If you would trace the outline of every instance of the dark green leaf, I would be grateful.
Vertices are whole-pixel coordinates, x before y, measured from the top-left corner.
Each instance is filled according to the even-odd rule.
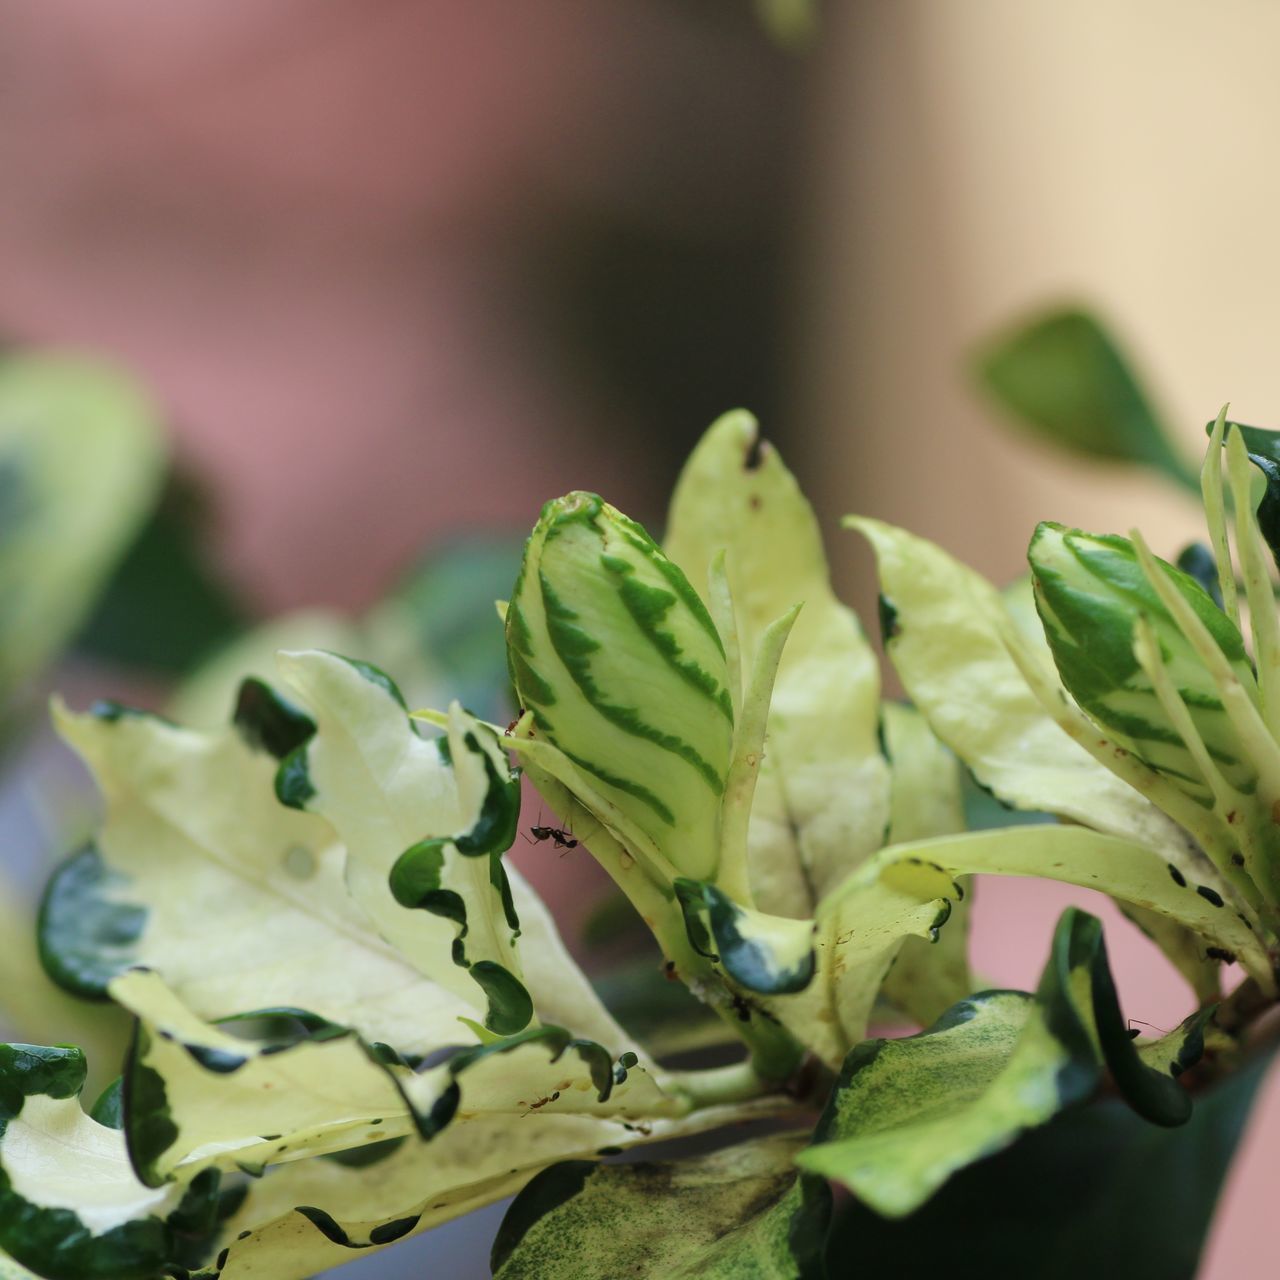
[[[186,671],[211,651],[240,633],[247,621],[244,607],[209,560],[201,530],[191,516],[189,494],[174,486],[128,550],[74,644],[79,653],[125,666],[176,674]]]
[[[1036,1280],[1076,1280],[1087,1275],[1193,1280],[1220,1189],[1270,1057],[1266,1054],[1196,1098],[1191,1121],[1177,1129],[1154,1128],[1113,1098],[1059,1116],[1049,1126],[1025,1134],[1014,1146],[959,1173],[931,1201],[909,1217],[886,1221],[863,1204],[853,1203],[838,1217],[830,1250],[832,1277],[853,1274],[847,1260],[856,1256],[858,1276],[892,1276],[899,1280],[987,1280],[992,1277],[1035,1275]]]
[[[1076,453],[1097,458],[1146,464],[1192,490],[1199,488],[1195,473],[1178,455],[1114,338],[1095,317],[1080,309],[1062,308],[1046,313],[992,341],[977,357],[974,368],[982,388],[1023,427]]]
[[[1280,431],[1254,427],[1228,420],[1225,425],[1227,432],[1233,428],[1240,433],[1253,463],[1261,472],[1266,482],[1256,513],[1259,529],[1280,566]],[[1206,431],[1211,434],[1216,422],[1206,423]]]
[[[1198,582],[1219,608],[1223,607],[1221,588],[1218,577],[1216,561],[1210,548],[1202,542],[1193,542],[1188,544],[1179,552],[1176,562],[1176,567]]]
[[[1141,1115],[1160,1125],[1181,1125],[1190,1114],[1192,1101],[1175,1077],[1202,1052],[1201,1021],[1190,1021],[1177,1031],[1167,1051],[1142,1053],[1134,1046],[1114,992],[1099,920],[1072,907],[1061,918],[1036,996],[1006,991],[985,992],[958,1003],[927,1031],[904,1039],[865,1041],[847,1056],[837,1088],[816,1131],[814,1144],[797,1159],[803,1168],[837,1179],[883,1214],[898,1217],[912,1213],[960,1169],[1010,1144],[1024,1131],[1046,1124],[1055,1114],[1088,1098],[1098,1084],[1104,1060],[1119,1091]]]

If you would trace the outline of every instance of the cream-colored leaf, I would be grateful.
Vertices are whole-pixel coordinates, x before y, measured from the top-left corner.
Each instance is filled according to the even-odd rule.
[[[347,849],[347,882],[351,893],[381,935],[421,972],[483,1010],[495,1029],[509,1035],[527,1025],[532,1009],[521,979],[516,927],[504,908],[505,871],[495,855],[510,845],[519,804],[518,786],[490,731],[454,707],[444,741],[421,738],[396,686],[380,670],[323,652],[281,653],[279,667],[288,686],[315,719],[318,731],[281,766],[296,780],[296,803],[330,821]]]
[[[817,916],[816,973],[809,986],[798,994],[770,997],[764,1006],[814,1052],[834,1068],[865,1035],[872,1003],[903,940],[913,935],[925,939],[945,931],[953,902],[960,900],[960,878],[983,874],[1033,876],[1098,890],[1193,932],[1204,949],[1235,957],[1267,991],[1275,988],[1265,948],[1247,921],[1228,907],[1213,889],[1174,877],[1168,864],[1147,847],[1080,828],[1047,825],[968,833],[885,848],[825,898]]]
[[[327,822],[279,805],[272,788],[278,762],[230,726],[217,733],[192,733],[150,715],[74,713],[55,703],[55,724],[93,771],[107,805],[97,847],[77,856],[58,873],[46,897],[40,938],[46,964],[64,985],[84,994],[101,994],[109,977],[133,964],[155,968],[192,1009],[209,1020],[263,1006],[299,1006],[405,1052],[424,1053],[457,1037],[458,1015],[477,1016],[476,1000],[427,980],[373,930],[344,887],[345,852]]]
[[[626,1119],[551,1113],[545,1108],[526,1119],[478,1115],[449,1127],[426,1145],[409,1140],[372,1166],[352,1168],[322,1158],[279,1166],[251,1184],[245,1203],[224,1225],[221,1244],[226,1250],[221,1280],[302,1280],[517,1192],[540,1169],[563,1159],[594,1157],[598,1152],[697,1134],[731,1122],[766,1117],[777,1104],[766,1100],[738,1107],[712,1107],[681,1118],[631,1122]]]
[[[519,807],[519,788],[494,731],[455,706],[449,713],[445,739],[422,739],[386,677],[330,654],[281,654],[282,669],[317,721],[317,732],[304,749],[307,778],[315,793],[306,806],[330,819],[347,844],[347,885],[374,925],[420,971],[478,1009],[477,1019],[527,990],[537,1018],[600,1041],[619,1052],[627,1041],[563,946],[549,913],[520,875],[500,859],[514,836]],[[406,901],[423,901],[448,914],[402,905],[392,890],[393,879]],[[494,1028],[508,1034],[527,1024],[517,1014]],[[468,967],[455,962],[455,941]]]
[[[895,845],[962,832],[965,828],[959,764],[952,753],[938,741],[919,712],[903,704],[885,703],[882,712],[882,733],[891,771],[891,811],[888,844]],[[926,1026],[973,989],[968,962],[968,939],[972,902],[971,883],[960,882],[967,892],[962,899],[952,901],[951,915],[936,942],[917,937],[907,937],[883,984],[884,996],[919,1023]]]
[[[847,523],[868,538],[876,554],[887,616],[893,620],[885,646],[913,703],[927,718],[934,732],[972,771],[979,782],[1013,808],[1046,811],[1108,831],[1152,842],[1183,841],[1163,814],[1069,738],[1045,712],[1006,649],[996,622],[1006,609],[999,593],[983,578],[928,541],[876,520],[851,517]]]
[[[126,1134],[134,1166],[148,1186],[173,1179],[188,1180],[205,1167],[266,1166],[410,1133],[413,1125],[395,1074],[409,1075],[406,1068],[381,1064],[354,1032],[325,1023],[306,1027],[300,1039],[244,1039],[195,1016],[152,971],[132,970],[109,983],[110,996],[139,1019],[125,1070],[123,1092]]]
[[[809,916],[818,898],[882,843],[888,812],[888,773],[876,741],[879,694],[879,666],[855,616],[833,596],[817,521],[794,479],[748,413],[728,413],[710,428],[688,461],[673,495],[666,550],[706,599],[710,569],[719,551],[727,549],[726,570],[736,614],[743,671],[749,670],[766,628],[798,602],[804,604],[783,653],[774,689],[765,758],[757,786],[750,830],[750,866],[756,901],[763,911],[797,917]]]
[[[0,1191],[3,1197],[0,1228],[0,1276],[27,1276],[32,1273],[62,1279],[77,1276],[154,1275],[175,1257],[176,1238],[168,1220],[185,1200],[188,1209],[210,1208],[217,1187],[207,1179],[194,1188],[143,1186],[131,1166],[123,1134],[84,1115],[79,1099],[86,1072],[84,1056],[76,1048],[0,1044]]]
[[[1025,669],[1037,671],[1045,700],[1061,700],[1061,712],[1083,733],[1084,719],[1069,701],[1048,658],[1042,633],[1037,637],[1025,586],[1016,584],[1003,598],[986,580],[928,541],[877,520],[850,517],[846,523],[867,537],[876,553],[886,614],[893,622],[885,646],[911,698],[940,739],[956,753],[979,782],[1012,808],[1051,813],[1106,833],[1135,840],[1154,849],[1188,881],[1205,885],[1236,909],[1250,912],[1186,831],[1090,753],[1055,721],[1010,653],[1006,641],[1019,644]],[[1194,975],[1185,960],[1188,944],[1173,923],[1156,931],[1158,940],[1183,972]],[[1100,734],[1093,746],[1103,754],[1115,749]]]

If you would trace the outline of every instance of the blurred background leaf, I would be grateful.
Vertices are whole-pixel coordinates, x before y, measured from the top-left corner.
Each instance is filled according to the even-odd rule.
[[[86,615],[106,579],[152,509],[163,479],[165,452],[156,410],[139,385],[129,375],[105,362],[59,353],[12,351],[0,360],[0,704],[11,714],[15,703],[31,699],[30,682],[57,656]]]
[[[1015,423],[1065,449],[1094,459],[1127,462],[1153,467],[1177,483],[1198,493],[1198,475],[1178,453],[1117,340],[1097,317],[1084,310],[1070,307],[1048,311],[992,340],[975,357],[974,370],[981,388]]]
[[[395,623],[406,629],[416,650],[430,662],[449,698],[456,698],[477,716],[504,721],[515,707],[507,681],[504,639],[494,604],[509,597],[520,563],[522,539],[506,535],[477,533],[456,537],[428,551],[417,565],[369,615],[368,622],[375,630]]]
[[[207,523],[196,487],[190,480],[172,478],[161,500],[121,560],[76,639],[74,648],[81,656],[166,676],[182,675],[247,626],[248,609],[216,569],[206,547]]]

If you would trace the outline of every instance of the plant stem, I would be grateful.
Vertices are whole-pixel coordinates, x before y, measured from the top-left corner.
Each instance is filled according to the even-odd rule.
[[[671,1087],[688,1099],[692,1111],[714,1106],[744,1102],[761,1096],[776,1089],[776,1084],[767,1080],[757,1072],[750,1058],[741,1062],[721,1067],[671,1073],[669,1079]]]

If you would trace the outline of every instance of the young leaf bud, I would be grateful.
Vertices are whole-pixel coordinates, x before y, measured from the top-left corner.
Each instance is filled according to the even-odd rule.
[[[711,617],[680,569],[667,559],[641,526],[593,494],[576,492],[547,504],[526,546],[522,568],[505,618],[510,673],[522,706],[532,712],[537,734],[567,755],[682,874],[698,879],[712,878],[717,865],[720,805],[731,756],[734,723],[725,652]]]
[[[1082,709],[1122,747],[1129,749],[1198,800],[1212,803],[1210,788],[1135,654],[1134,627],[1137,617],[1146,617],[1171,685],[1182,701],[1214,767],[1238,790],[1252,792],[1255,777],[1223,705],[1221,688],[1147,577],[1132,542],[1122,537],[1089,534],[1053,523],[1040,524],[1029,549],[1037,607],[1063,683]],[[1161,560],[1155,565],[1198,618],[1251,698],[1257,701],[1255,680],[1240,632],[1195,579]]]

